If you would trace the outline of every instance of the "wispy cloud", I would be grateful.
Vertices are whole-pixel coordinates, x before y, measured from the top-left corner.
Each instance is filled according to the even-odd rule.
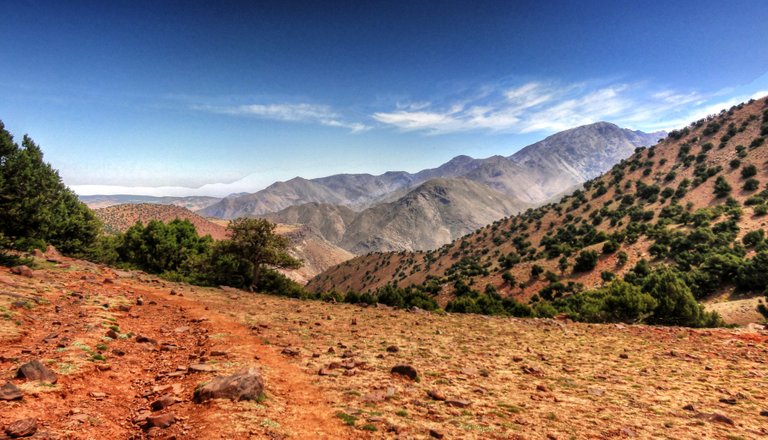
[[[348,129],[355,133],[364,131],[370,128],[366,125],[358,122],[351,122],[346,120],[329,106],[323,105],[302,103],[294,104],[278,103],[280,104],[253,104],[230,106],[193,105],[192,108],[196,110],[228,115],[245,116],[288,122],[315,123],[331,127],[336,127]]]
[[[400,103],[394,110],[376,112],[371,116],[378,122],[406,131],[417,131],[429,134],[441,134],[471,131],[500,132],[507,133],[552,132],[604,120],[633,128],[647,130],[658,130],[675,128],[739,102],[749,99],[750,95],[735,96],[725,99],[716,93],[706,94],[695,91],[679,91],[668,89],[654,89],[645,83],[607,83],[589,82],[566,84],[554,82],[529,82],[515,86],[482,86],[482,91],[469,98],[455,97],[426,103],[422,101],[417,104]]]

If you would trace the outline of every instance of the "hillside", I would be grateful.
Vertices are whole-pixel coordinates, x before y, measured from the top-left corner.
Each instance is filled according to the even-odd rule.
[[[315,203],[289,207],[279,212],[261,216],[273,222],[291,224],[302,224],[330,242],[357,255],[375,251],[434,249],[494,220],[523,211],[528,205],[468,179],[449,179],[433,179],[417,186],[392,202],[383,202],[360,212],[355,212],[346,207]]]
[[[190,221],[195,227],[199,235],[210,235],[218,241],[227,238],[226,226],[228,222],[214,219],[208,220],[184,208],[172,205],[148,204],[122,204],[94,210],[95,214],[102,222],[106,231],[111,232],[123,232],[139,220],[145,224],[151,220],[158,220],[166,223],[177,218]],[[353,257],[354,255],[330,243],[321,236],[305,227],[286,225],[278,225],[277,232],[290,238],[293,246],[291,252],[294,257],[301,259],[304,263],[301,269],[286,271],[285,275],[294,280],[303,284],[318,274],[331,267],[341,263]]]
[[[765,98],[740,105],[676,131],[652,148],[642,149],[562,200],[488,225],[433,252],[380,253],[359,257],[329,270],[309,283],[309,288],[319,292],[330,289],[370,291],[395,281],[401,286],[421,285],[428,281],[439,286],[439,301],[444,305],[454,298],[454,284],[459,278],[480,291],[489,284],[503,295],[523,300],[562,297],[574,292],[599,286],[607,279],[632,273],[637,278],[646,269],[634,267],[641,259],[654,265],[669,264],[688,274],[687,282],[698,298],[717,292],[728,296],[743,290],[761,292],[764,281],[759,275],[763,270],[764,235],[768,177],[768,147],[764,142],[768,129],[768,105]],[[575,267],[583,251],[596,251],[584,255],[584,264]]]
[[[395,202],[379,204],[362,212],[349,224],[341,246],[357,254],[364,254],[372,251],[403,250],[421,250],[434,249],[491,221],[522,211],[527,205],[477,183],[462,179],[432,179],[417,187]]]
[[[204,196],[174,197],[161,197],[134,195],[90,195],[86,196],[79,196],[79,199],[91,209],[97,209],[122,204],[135,204],[148,203],[180,206],[192,211],[196,211],[207,207],[221,200],[220,198]]]
[[[95,214],[103,224],[106,232],[124,232],[138,221],[145,224],[152,220],[158,220],[166,223],[175,219],[188,220],[194,225],[199,235],[209,235],[213,238],[219,240],[226,238],[226,227],[209,221],[186,208],[174,205],[167,205],[151,203],[126,203],[128,204],[115,205],[94,210]]]
[[[403,191],[435,178],[452,178],[459,177],[479,183],[527,203],[539,203],[607,170],[612,164],[629,155],[636,147],[652,145],[663,133],[647,134],[619,128],[613,124],[603,122],[579,127],[555,134],[538,143],[530,145],[509,158],[498,156],[482,159],[474,159],[468,156],[458,156],[436,168],[423,170],[413,174],[405,172],[388,172],[378,176],[366,174],[343,174],[314,179],[295,178],[285,182],[278,182],[259,192],[238,197],[229,197],[199,211],[203,216],[230,219],[242,216],[257,216],[279,211],[291,206],[313,203],[345,206],[358,211],[371,207],[380,202],[391,202],[402,195]]]
[[[447,315],[283,298],[230,289],[202,288],[167,281],[138,272],[122,271],[63,257],[57,265],[38,258],[29,277],[14,274],[0,266],[0,309],[6,318],[0,321],[0,367],[5,373],[0,398],[0,428],[32,426],[39,432],[31,438],[270,438],[322,439],[331,440],[396,438],[522,439],[557,438],[672,438],[755,439],[767,437],[764,375],[768,334],[765,330],[725,329],[694,329],[629,325],[592,325],[546,319],[523,319],[454,314]],[[194,397],[197,386],[251,367],[262,381],[264,397],[255,402],[218,399],[196,404]],[[14,377],[21,365],[38,360],[55,376],[55,384]],[[409,365],[417,374],[417,381],[390,372],[395,365]]]
[[[311,279],[329,268],[337,265],[354,257],[355,255],[329,242],[312,230],[305,226],[279,224],[275,232],[290,239],[292,246],[289,252],[293,257],[300,259],[303,263],[301,268],[293,270],[281,270],[281,272],[289,278],[303,285]]]

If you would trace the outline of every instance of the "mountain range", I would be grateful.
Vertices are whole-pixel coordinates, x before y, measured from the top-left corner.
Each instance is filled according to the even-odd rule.
[[[278,182],[256,193],[227,198],[199,211],[204,216],[229,219],[244,216],[257,216],[276,212],[292,206],[310,203],[341,205],[359,212],[387,199],[398,192],[415,186],[434,178],[463,178],[484,185],[524,203],[540,203],[602,172],[614,163],[629,155],[637,147],[651,145],[664,136],[664,132],[646,133],[621,128],[608,122],[598,122],[557,133],[527,147],[508,157],[496,156],[483,159],[475,159],[468,156],[458,156],[436,168],[413,173],[394,171],[375,176],[368,174],[342,174],[314,179],[295,178],[284,182]]]
[[[762,286],[765,267],[763,260],[768,193],[764,186],[768,179],[768,148],[764,139],[768,134],[768,98],[739,105],[675,131],[651,148],[640,148],[562,199],[492,223],[431,251],[365,254],[341,264],[312,279],[307,287],[314,291],[372,291],[394,282],[402,286],[433,284],[443,305],[453,299],[459,282],[525,301],[557,298],[586,289],[595,288],[616,277],[640,277],[653,265],[673,266],[691,278],[686,281],[699,299],[708,294],[729,295]],[[521,163],[542,163],[563,169],[569,164],[585,178],[609,162],[580,166],[575,153],[559,148],[547,153],[552,146],[547,139],[536,147],[518,152]]]

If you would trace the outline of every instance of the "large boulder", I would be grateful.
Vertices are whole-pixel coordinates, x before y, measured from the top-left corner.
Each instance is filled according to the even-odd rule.
[[[53,384],[57,382],[57,375],[38,360],[34,360],[21,366],[17,372],[17,377],[25,379],[29,381],[41,381]]]
[[[260,372],[255,368],[248,368],[229,376],[217,376],[210,381],[197,387],[194,393],[194,402],[201,403],[208,400],[222,398],[236,401],[245,400],[258,400],[263,393],[264,385]]]

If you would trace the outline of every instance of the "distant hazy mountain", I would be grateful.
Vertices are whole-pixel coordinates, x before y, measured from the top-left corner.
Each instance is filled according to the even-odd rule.
[[[224,218],[261,215],[282,210],[290,206],[314,203],[345,206],[354,210],[364,210],[378,203],[395,201],[410,189],[430,179],[459,177],[479,183],[524,202],[540,203],[607,170],[613,164],[630,155],[636,147],[653,145],[664,132],[650,134],[624,129],[604,121],[560,132],[525,148],[510,157],[496,156],[484,159],[474,159],[468,156],[458,156],[437,168],[424,170],[414,174],[403,172],[390,172],[377,176],[366,174],[344,174],[309,180],[298,177],[285,182],[278,182],[258,192],[238,197],[229,197],[199,211],[206,216]]]
[[[203,196],[177,197],[162,197],[135,195],[90,195],[88,196],[79,196],[80,200],[92,209],[102,208],[115,205],[125,204],[151,203],[155,204],[180,206],[193,211],[199,210],[211,205],[221,200],[220,198]]]
[[[530,205],[480,184],[461,178],[448,179],[432,179],[414,188],[393,202],[380,203],[359,213],[342,206],[312,203],[290,207],[278,212],[262,216],[273,222],[304,225],[330,242],[357,254],[375,251],[431,249],[438,247],[493,221],[519,212]]]

